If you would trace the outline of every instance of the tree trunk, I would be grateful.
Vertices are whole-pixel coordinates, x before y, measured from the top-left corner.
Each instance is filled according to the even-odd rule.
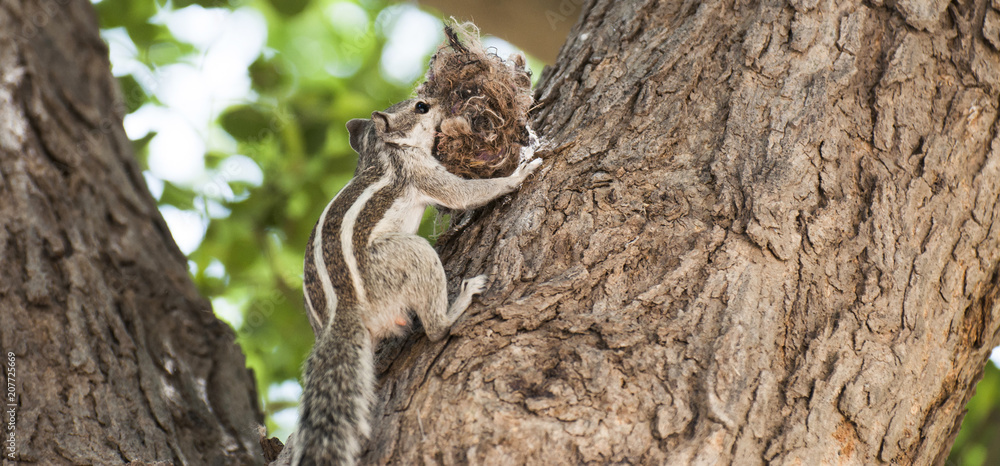
[[[785,3],[622,2],[591,0],[554,66],[543,74],[534,125],[547,142],[544,168],[513,197],[440,243],[452,281],[481,273],[491,276],[490,288],[443,344],[412,336],[382,374],[374,433],[364,460],[376,464],[460,463],[519,464],[634,463],[940,464],[944,461],[1000,327],[1000,101],[1000,4],[995,0],[956,2],[795,0]]]
[[[3,458],[45,464],[118,464],[131,461],[167,461],[177,464],[262,464],[255,429],[261,420],[253,379],[228,327],[217,320],[188,277],[186,259],[176,247],[146,187],[121,124],[123,108],[89,0],[17,1],[0,1],[0,275],[0,344],[8,385],[4,393]]]

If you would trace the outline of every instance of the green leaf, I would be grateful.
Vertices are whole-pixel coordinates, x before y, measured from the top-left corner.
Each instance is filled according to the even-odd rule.
[[[164,26],[142,22],[136,22],[125,26],[126,30],[134,43],[141,53],[140,54],[148,59],[149,53],[149,49],[158,43],[159,39],[169,35],[168,31]]]
[[[268,0],[272,7],[282,15],[289,18],[297,15],[307,8],[309,4],[309,0]]]
[[[160,203],[174,206],[182,210],[194,210],[194,203],[195,193],[189,189],[181,188],[170,182],[165,181],[163,193],[160,199]]]
[[[206,8],[219,7],[221,3],[217,0],[173,0],[173,5],[175,9],[181,9],[193,5],[198,5]]]
[[[254,87],[260,91],[269,92],[278,88],[284,84],[286,71],[279,63],[276,58],[268,59],[260,57],[250,66],[249,71],[250,77]]]
[[[219,167],[222,162],[232,155],[228,153],[212,150],[205,153],[205,167],[208,169],[215,169]]]
[[[151,0],[104,0],[94,6],[98,13],[102,29],[103,28],[128,27],[134,25],[147,23],[150,18],[157,13],[157,5]]]
[[[126,113],[132,113],[148,101],[150,97],[132,74],[117,78],[122,92],[123,102],[125,106]]]
[[[144,170],[148,168],[148,143],[156,136],[156,132],[151,131],[139,139],[132,141],[133,152],[140,165]]]
[[[258,106],[246,105],[232,107],[223,113],[220,119],[220,123],[223,128],[236,139],[243,141],[258,142],[266,137],[274,131],[270,128],[271,114]]]
[[[147,49],[146,57],[149,63],[158,66],[163,66],[179,62],[181,58],[194,52],[194,47],[189,44],[171,40],[166,40],[151,44]]]

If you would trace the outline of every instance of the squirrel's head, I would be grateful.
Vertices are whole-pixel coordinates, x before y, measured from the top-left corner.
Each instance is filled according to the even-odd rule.
[[[433,148],[436,133],[444,114],[433,99],[411,99],[396,104],[383,111],[373,112],[371,120],[357,119],[349,121],[347,125],[350,135],[351,146],[360,154],[367,153],[379,141],[387,145],[403,148],[415,148],[425,150],[430,153]]]

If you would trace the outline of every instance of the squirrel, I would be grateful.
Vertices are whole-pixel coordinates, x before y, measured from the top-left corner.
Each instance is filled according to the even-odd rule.
[[[374,347],[384,337],[402,334],[409,325],[411,309],[419,316],[429,340],[440,341],[477,295],[485,289],[486,277],[481,275],[463,280],[458,296],[448,305],[446,275],[439,257],[427,240],[415,234],[426,208],[432,204],[459,211],[478,207],[515,190],[541,164],[541,159],[522,162],[509,177],[467,180],[448,172],[433,155],[436,134],[445,114],[433,99],[411,99],[372,113],[370,119],[353,119],[347,123],[351,147],[360,155],[354,177],[325,207],[308,241],[305,254],[303,287],[309,319],[318,337],[304,368],[304,384],[299,421],[291,440],[295,447],[292,465],[354,465],[370,432],[369,413],[374,397]]]

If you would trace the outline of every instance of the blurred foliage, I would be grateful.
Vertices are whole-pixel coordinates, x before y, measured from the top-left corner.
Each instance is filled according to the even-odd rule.
[[[229,214],[212,215],[200,246],[190,256],[192,276],[203,294],[219,309],[221,304],[236,307],[239,316],[223,315],[236,328],[239,342],[256,377],[270,431],[275,431],[274,413],[296,407],[297,400],[271,396],[272,388],[299,377],[301,365],[314,340],[305,316],[301,289],[303,253],[308,236],[324,206],[352,176],[357,157],[349,146],[345,124],[349,119],[363,117],[409,96],[414,86],[392,83],[379,74],[379,62],[386,39],[383,32],[391,3],[382,0],[103,0],[96,4],[102,29],[123,28],[137,48],[137,58],[151,69],[192,60],[197,48],[172,36],[156,15],[164,9],[179,9],[195,5],[207,8],[251,8],[260,12],[267,21],[267,41],[265,50],[249,68],[253,96],[224,110],[215,123],[235,140],[236,153],[250,157],[264,173],[261,185],[223,179],[233,195],[221,198],[209,196],[204,189],[164,182],[159,204],[186,210],[207,210],[210,202],[220,202]],[[989,363],[947,464],[966,466],[1000,464],[1000,415],[1000,372]],[[128,113],[157,100],[131,73],[119,78]],[[347,28],[329,14],[344,4],[355,5],[366,14],[366,21]],[[210,150],[205,155],[206,168],[225,174],[221,166],[231,154]],[[145,167],[151,133],[133,142],[139,162]],[[427,235],[432,229],[429,211],[420,233]],[[540,63],[528,57],[537,77]]]

